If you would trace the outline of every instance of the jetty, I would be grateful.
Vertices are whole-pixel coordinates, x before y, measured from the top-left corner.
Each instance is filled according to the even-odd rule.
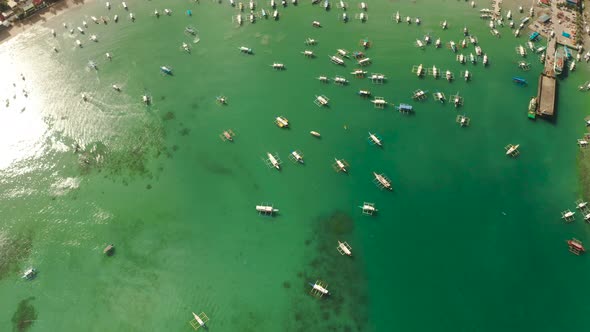
[[[538,89],[537,96],[537,105],[536,114],[540,116],[549,117],[553,117],[555,113],[555,99],[557,84],[555,77],[551,74],[547,74],[547,69],[548,63],[552,63],[553,61],[546,60],[545,65],[545,72],[541,73],[539,77]],[[549,53],[547,53],[547,57],[549,57]],[[550,70],[553,72],[553,69]]]

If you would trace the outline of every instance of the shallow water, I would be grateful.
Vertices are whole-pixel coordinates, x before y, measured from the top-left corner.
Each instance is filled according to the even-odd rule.
[[[10,64],[7,79],[0,82],[0,100],[10,99],[9,107],[0,110],[1,187],[0,260],[0,326],[38,331],[91,331],[190,330],[191,311],[207,313],[211,331],[438,331],[559,330],[589,327],[584,305],[586,259],[569,254],[564,241],[574,236],[584,241],[587,236],[582,220],[565,226],[559,216],[578,199],[575,160],[587,96],[576,91],[588,72],[585,64],[559,83],[558,118],[555,123],[525,118],[528,101],[536,92],[537,74],[542,68],[535,55],[529,55],[532,71],[519,72],[514,48],[526,41],[509,36],[509,28],[501,28],[502,38],[491,37],[486,24],[466,2],[433,1],[370,3],[367,22],[340,23],[338,7],[327,12],[306,2],[280,9],[280,21],[260,19],[237,28],[230,18],[237,13],[227,3],[173,4],[159,0],[148,3],[126,2],[137,18],[133,24],[119,5],[108,11],[100,0],[39,25],[0,46],[0,61]],[[466,24],[490,58],[490,66],[459,64],[448,48],[418,50],[413,43],[426,34],[459,43]],[[339,48],[358,51],[361,38],[371,39],[369,73],[384,73],[388,78],[383,86],[351,77],[356,65],[348,59],[344,68],[331,64],[328,58]],[[379,111],[355,94],[362,88],[395,104],[411,103],[417,113],[406,117],[391,107]],[[418,80],[410,69],[419,63],[453,71],[458,78],[452,83],[427,76]],[[431,99],[434,91],[464,96],[465,104],[459,111]],[[308,295],[308,282],[326,281],[333,296],[319,301]],[[380,191],[372,182],[372,171],[387,174],[394,186],[394,192]],[[281,212],[274,218],[258,216],[253,207],[263,202],[273,203]],[[267,168],[262,160],[267,152],[279,154],[284,166],[280,172]],[[393,23],[392,16],[398,9],[402,16],[421,16],[421,26]],[[84,19],[90,24],[86,36],[71,35],[61,25],[78,26]],[[322,83],[315,78],[321,75],[347,77],[349,86]],[[346,241],[353,247],[354,259],[343,257],[336,250],[337,240]],[[89,17],[119,14],[119,23],[94,25]],[[350,163],[350,174],[335,173],[331,166],[335,157]],[[374,202],[379,211],[375,217],[363,216],[358,206],[364,202]],[[20,280],[20,272],[32,265],[40,271],[32,283]],[[504,145],[521,144],[519,159],[504,158]],[[305,165],[292,164],[287,155],[294,149],[304,152]],[[385,145],[381,149],[367,143],[368,131],[379,134]],[[426,102],[413,102],[410,96],[415,89],[429,90]],[[291,129],[278,129],[272,121],[281,114],[290,120]],[[221,141],[219,134],[230,127],[236,134],[234,144]],[[461,129],[455,121],[457,113],[471,117],[471,126]],[[328,96],[331,106],[321,109],[313,104],[316,95]],[[188,24],[198,29],[199,43],[182,32]],[[169,6],[173,16],[152,17],[153,10]],[[102,249],[111,242],[117,247],[114,257],[102,256]],[[529,80],[526,87],[515,86],[510,78],[517,75]],[[174,76],[160,76],[158,66],[172,66]],[[466,83],[458,75],[469,68],[473,81]],[[191,55],[179,50],[183,41],[192,44]],[[352,1],[348,13],[351,18],[361,12]],[[316,59],[304,58],[303,49],[314,49]],[[215,96],[227,96],[228,106],[217,105]],[[254,55],[240,54],[239,46],[252,47]],[[144,92],[154,101],[147,107],[140,102]],[[272,70],[273,62],[285,63],[285,71]],[[318,39],[317,46],[304,46],[307,37]],[[447,18],[450,29],[442,31],[438,23]],[[97,72],[86,66],[89,60],[97,61]],[[323,27],[315,30],[310,21],[321,20]],[[319,140],[308,134],[313,129],[323,134]],[[113,91],[111,84],[121,85],[122,92]],[[98,43],[87,40],[95,32]]]

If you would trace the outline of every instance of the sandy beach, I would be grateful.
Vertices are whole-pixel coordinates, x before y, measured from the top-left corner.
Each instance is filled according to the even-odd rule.
[[[0,43],[6,41],[20,33],[37,24],[41,24],[61,15],[63,13],[67,11],[81,6],[88,3],[91,0],[62,0],[62,1],[55,3],[44,9],[23,20],[16,21],[10,28],[0,32]]]

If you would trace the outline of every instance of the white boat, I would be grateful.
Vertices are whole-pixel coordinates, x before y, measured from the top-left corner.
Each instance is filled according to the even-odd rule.
[[[506,18],[509,20],[513,19],[512,18],[512,13],[510,9],[507,13]]]
[[[344,60],[336,56],[330,56],[331,61],[336,64],[339,65],[344,65]]]
[[[205,322],[198,316],[200,315],[198,315],[193,312],[192,313],[194,318],[197,323],[201,327],[205,327]]]
[[[128,8],[128,7],[126,3],[126,2],[123,1],[122,4],[123,7],[126,11]]]
[[[481,62],[485,65],[484,66],[488,64],[488,58],[487,54],[484,54],[483,57],[483,61]]]
[[[94,35],[91,35],[89,39],[92,41],[96,42],[98,41],[97,36],[93,34]]]
[[[516,30],[515,31],[515,37],[519,37],[520,33],[520,28]]]
[[[343,77],[337,76],[334,78],[334,82],[337,84],[346,85],[350,82]]]
[[[264,8],[262,8],[261,11],[261,15],[263,18],[267,18],[268,15]]]
[[[494,29],[495,28],[495,24],[493,20],[490,20],[489,25],[490,29]]]
[[[251,12],[249,15],[249,19],[250,23],[255,23],[255,17],[254,13]]]
[[[83,21],[82,24],[85,28],[88,28],[88,25],[86,21]]]
[[[312,26],[320,28],[318,27],[321,27],[321,23],[318,21],[313,21],[312,24]]]
[[[417,39],[416,42],[416,46],[420,48],[423,48],[424,46],[423,42],[419,39]]]
[[[81,40],[77,40],[75,41],[77,46],[82,47],[82,45],[80,41]]]
[[[434,78],[438,78],[439,74],[439,72],[438,68],[434,65],[433,64],[432,70],[432,74]]]
[[[322,294],[323,295],[329,295],[329,293],[327,289],[317,283],[315,284],[310,284],[312,285],[312,289]]]
[[[523,7],[521,6],[520,5],[518,9],[521,14],[523,11]]]
[[[164,10],[165,15],[166,15],[170,16],[172,13],[172,11],[170,9],[166,8]]]
[[[388,179],[385,178],[382,174],[378,174],[375,172],[373,172],[375,179],[379,184],[382,187],[389,190],[392,190],[392,188],[391,184]]]
[[[468,81],[470,78],[470,73],[467,69],[464,73],[464,77],[465,81]]]
[[[241,26],[243,22],[242,16],[241,14],[237,14],[236,16],[236,20],[238,25]]]
[[[292,155],[294,160],[300,163],[304,163],[304,160],[302,156],[296,151],[292,151],[291,154]]]
[[[572,60],[569,67],[569,71],[574,71],[576,67],[576,61],[574,60]]]
[[[256,205],[256,211],[266,214],[271,214],[275,213],[280,211],[272,206],[266,205]]]
[[[272,9],[276,8],[276,4],[275,0],[271,0],[270,3],[271,8],[274,8]]]
[[[347,58],[349,57],[349,52],[347,50],[341,49],[337,49],[337,53],[341,56]]]
[[[115,23],[118,22],[118,15],[115,15],[113,19]]]
[[[441,42],[440,38],[436,38],[438,39],[435,41],[435,47],[438,48],[441,46]]]
[[[532,41],[528,41],[527,44],[527,45],[531,51],[534,51],[535,49],[535,45]]]
[[[461,46],[462,48],[466,48],[467,46],[467,40],[464,38],[461,42]]]
[[[253,0],[250,0],[249,3],[249,8],[251,11],[255,9],[255,4]]]
[[[252,49],[244,46],[242,46],[239,48],[240,52],[247,54],[251,54],[252,53]]]
[[[465,62],[465,56],[463,54],[459,54],[457,57],[457,61],[462,64],[466,63]]]
[[[367,4],[365,2],[361,2],[360,5],[360,9],[366,11],[367,9]]]
[[[28,268],[30,269],[25,270],[22,276],[23,279],[31,280],[32,279],[35,277],[37,272],[36,269],[32,268]]]
[[[424,41],[427,45],[430,44],[431,40],[430,34],[429,36],[428,34],[424,36]]]
[[[111,7],[110,2],[106,2],[106,8],[110,10]]]
[[[183,42],[181,46],[181,47],[185,52],[190,53],[191,51],[190,47],[187,43]]]
[[[401,19],[400,16],[399,11],[397,11],[395,15],[395,20],[398,24],[399,23]]]
[[[525,48],[521,45],[520,44],[517,48],[517,52],[520,56],[524,57],[526,56],[526,52]]]
[[[456,52],[457,51],[455,42],[451,40],[449,43],[450,47],[450,49],[454,52]]]
[[[278,127],[283,128],[288,128],[289,126],[288,118],[287,120],[285,117],[279,116],[277,118],[276,116],[275,123],[276,123]]]
[[[77,30],[82,34],[84,34],[84,30],[80,27],[77,27]]]
[[[342,253],[348,256],[352,256],[352,254],[350,246],[346,243],[345,243],[338,241],[338,250]]]
[[[507,148],[506,155],[510,155],[517,151],[518,147],[519,149],[519,144],[511,146],[508,150]]]
[[[113,83],[112,87],[114,90],[120,92],[121,90],[121,89],[118,85],[114,84]]]
[[[482,50],[480,46],[475,46],[475,51],[477,56],[481,56],[482,54]]]
[[[133,22],[135,19],[134,14],[133,13],[129,13],[129,17]]]
[[[273,12],[273,18],[274,20],[278,20],[279,16],[279,14],[278,10],[275,9]]]
[[[469,35],[468,28],[465,26],[463,30],[464,36],[468,36]]]
[[[338,170],[343,172],[346,173],[347,173],[347,171],[346,164],[341,160],[339,160],[335,158],[335,164],[334,164]]]
[[[147,105],[151,104],[150,103],[150,97],[147,95],[142,95],[142,102]]]
[[[442,22],[441,25],[442,29],[447,29],[448,25],[447,21],[446,20]]]
[[[154,17],[155,15],[158,19],[160,15],[160,14],[158,10],[156,10],[158,9],[154,10]]]
[[[417,67],[416,74],[419,78],[420,77],[423,75],[423,70],[424,72],[423,65],[421,64]]]
[[[275,156],[270,153],[267,153],[269,164],[270,162],[270,165],[278,170],[280,170],[280,165],[279,161],[275,158]]]
[[[369,132],[369,137],[372,142],[376,145],[378,146],[382,146],[382,142],[381,141],[376,135]]]
[[[315,137],[319,137],[317,138],[321,137],[321,134],[319,132],[315,131],[310,131],[310,134]]]
[[[56,35],[56,33],[54,29],[51,30],[51,34],[54,38]]]
[[[471,43],[475,45],[479,42],[478,41],[476,37],[472,35],[470,35],[469,38]]]
[[[418,25],[420,25],[421,21],[417,16],[415,19],[415,23]]]
[[[515,22],[511,21],[509,22],[509,26],[511,29],[514,28],[514,23]]]
[[[445,76],[448,81],[452,81],[453,77],[453,75],[450,70],[446,70]]]
[[[476,57],[472,54],[474,53],[470,53],[469,58],[470,56],[470,62],[474,64],[476,63]]]

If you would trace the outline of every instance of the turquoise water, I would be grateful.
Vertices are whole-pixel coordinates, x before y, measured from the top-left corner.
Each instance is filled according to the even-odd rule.
[[[0,327],[36,331],[140,331],[190,331],[191,311],[207,313],[211,331],[493,331],[586,329],[590,323],[584,312],[588,261],[570,254],[564,241],[574,236],[585,242],[588,235],[581,219],[564,226],[559,212],[573,208],[578,195],[575,161],[587,97],[576,90],[588,72],[585,63],[560,83],[557,122],[526,119],[528,100],[536,93],[537,76],[542,67],[535,56],[529,55],[532,71],[519,72],[514,48],[526,40],[512,37],[508,28],[500,28],[502,39],[493,37],[475,9],[464,2],[446,1],[369,3],[368,22],[340,22],[337,7],[328,12],[307,2],[281,9],[280,21],[263,20],[237,28],[231,20],[237,9],[211,2],[174,4],[162,1],[127,2],[137,19],[133,24],[118,3],[108,12],[101,0],[71,10],[0,45],[0,62],[10,65],[0,95],[11,104],[0,109],[2,219],[0,230]],[[459,43],[466,24],[490,58],[490,66],[459,64],[447,48],[416,48],[412,43],[426,34]],[[350,59],[342,69],[327,60],[339,48],[358,51],[361,38],[371,39],[369,72],[387,75],[387,84],[376,85],[348,74],[357,68]],[[404,116],[391,107],[379,111],[355,93],[365,88],[393,103],[411,103],[417,114]],[[453,71],[458,79],[452,83],[427,76],[419,80],[410,70],[419,63]],[[433,101],[431,92],[463,95],[466,104],[459,110]],[[307,282],[326,281],[333,296],[319,301],[308,295]],[[394,192],[380,191],[372,182],[372,171],[386,174],[393,182]],[[258,216],[253,207],[263,202],[272,202],[281,213],[273,218]],[[281,172],[267,168],[262,160],[267,152],[277,153],[284,163]],[[421,17],[423,25],[394,24],[391,17],[398,9],[402,16]],[[350,85],[324,84],[315,79],[319,75],[348,77]],[[337,239],[351,244],[355,258],[344,258],[336,251]],[[331,166],[335,157],[350,163],[350,175],[335,173]],[[89,16],[120,15],[119,23],[94,25]],[[89,21],[87,36],[70,35],[61,25],[77,26]],[[358,206],[366,201],[375,203],[380,212],[374,217],[363,216]],[[519,159],[504,158],[504,145],[521,144]],[[37,279],[26,283],[19,275],[31,265],[40,270]],[[366,143],[369,130],[383,137],[382,150]],[[287,155],[294,149],[304,152],[305,165],[292,164]],[[290,119],[291,129],[281,130],[272,122],[279,114]],[[422,103],[410,100],[415,89],[429,90],[429,98]],[[320,109],[312,101],[320,93],[330,98],[330,108]],[[471,117],[471,126],[461,129],[454,121],[458,113]],[[236,134],[234,143],[223,142],[218,135],[230,127]],[[182,32],[188,24],[198,29],[198,44]],[[109,242],[116,245],[116,255],[106,258],[101,251]],[[527,87],[514,86],[510,77],[518,75],[530,81]],[[173,16],[152,17],[152,11],[172,8]],[[458,77],[463,69],[471,70],[474,79],[467,83]],[[174,76],[160,76],[158,66],[172,66]],[[273,62],[285,63],[286,71],[276,71],[269,67]],[[182,42],[192,43],[191,55],[179,50]],[[253,47],[254,55],[239,54],[239,46]],[[154,101],[148,108],[140,102],[144,92]],[[226,95],[228,106],[217,105],[215,96]],[[316,59],[304,58],[303,49],[314,49]],[[318,39],[317,46],[304,46],[307,37]],[[438,23],[447,18],[450,28],[442,32]],[[97,72],[87,67],[89,59],[98,62]],[[308,135],[311,129],[322,133],[321,140]],[[350,1],[349,17],[360,12]],[[323,22],[320,30],[310,26],[313,19]],[[87,40],[91,33],[97,34],[98,43]],[[113,91],[111,84],[121,85],[122,92]],[[193,17],[183,15],[190,7]]]

